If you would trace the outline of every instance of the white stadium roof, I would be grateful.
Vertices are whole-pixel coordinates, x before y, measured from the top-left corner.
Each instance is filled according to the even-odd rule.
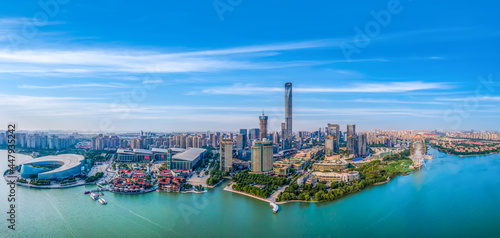
[[[61,167],[49,171],[41,174],[44,174],[55,173],[67,170],[77,167],[81,166],[82,162],[85,158],[81,155],[71,154],[60,154],[62,155],[40,157],[35,159],[26,161],[27,162],[22,163],[22,165],[27,165],[34,164],[42,162],[59,162],[61,165]]]

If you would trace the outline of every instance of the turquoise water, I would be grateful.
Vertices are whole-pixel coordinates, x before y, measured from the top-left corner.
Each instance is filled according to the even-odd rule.
[[[275,215],[267,203],[225,191],[220,187],[203,194],[169,194],[156,192],[140,195],[120,195],[107,192],[104,197],[109,205],[103,206],[82,193],[95,186],[79,187],[61,190],[46,190],[17,188],[17,231],[6,230],[6,185],[2,181],[0,188],[2,231],[0,237],[15,237],[500,237],[500,154],[462,158],[444,154],[432,149],[435,159],[427,162],[427,167],[411,175],[399,177],[387,184],[371,188],[336,201],[324,203],[294,203],[282,205],[279,213]],[[5,151],[1,151],[2,171],[6,170]]]

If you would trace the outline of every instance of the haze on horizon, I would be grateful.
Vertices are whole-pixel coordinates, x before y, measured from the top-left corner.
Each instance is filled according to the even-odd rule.
[[[269,131],[278,131],[284,119],[284,83],[293,82],[294,131],[315,130],[329,123],[339,123],[345,131],[345,124],[357,124],[357,130],[391,129],[486,130],[500,131],[500,103],[499,60],[500,16],[495,12],[500,3],[490,2],[488,7],[455,1],[453,7],[421,1],[400,1],[399,10],[381,25],[374,16],[388,9],[388,1],[356,1],[346,2],[318,1],[314,3],[246,1],[221,15],[210,2],[164,2],[153,6],[146,4],[123,4],[119,1],[108,1],[104,3],[81,3],[71,1],[48,12],[37,3],[5,2],[0,5],[0,126],[15,121],[22,130],[121,131],[235,131],[241,128],[258,128],[258,115],[264,110],[269,117]],[[358,29],[366,33],[365,26],[379,24],[379,32],[362,42],[357,41]],[[39,12],[48,14],[45,22],[34,18]],[[346,48],[362,44],[354,53],[346,54]]]

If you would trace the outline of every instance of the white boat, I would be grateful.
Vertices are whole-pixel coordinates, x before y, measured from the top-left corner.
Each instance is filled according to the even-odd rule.
[[[93,194],[95,193],[90,193],[89,197],[94,200],[97,200],[98,199],[97,195]]]
[[[102,198],[99,198],[98,201],[100,204],[105,205],[108,203]]]
[[[274,203],[270,203],[271,208],[272,206],[273,212],[273,213],[277,213],[279,209],[279,206],[278,205]]]

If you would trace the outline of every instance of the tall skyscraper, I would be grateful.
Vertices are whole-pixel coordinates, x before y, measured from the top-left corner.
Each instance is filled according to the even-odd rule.
[[[273,169],[273,161],[274,163],[273,154],[273,145],[271,141],[255,141],[251,149],[251,160],[252,172],[257,173],[262,173],[267,174],[272,173]]]
[[[231,139],[222,139],[220,145],[220,170],[228,171],[231,172],[232,170],[233,165],[232,158],[232,146],[233,144]]]
[[[366,157],[367,153],[367,135],[366,133],[362,133],[358,135],[357,139],[357,143],[358,155],[362,157]]]
[[[242,147],[241,147],[242,149],[246,147],[248,143],[247,144],[248,136],[247,129],[240,129],[240,133],[238,134],[242,135]]]
[[[280,136],[278,132],[274,132],[273,137],[273,143],[275,144],[279,144],[280,142]]]
[[[286,137],[290,142],[292,139],[292,131],[293,133],[292,126],[292,83],[289,82],[285,84],[285,115],[286,133]]]
[[[282,140],[285,139],[286,135],[286,123],[281,123],[281,138]]]
[[[238,150],[242,150],[244,147],[243,143],[244,141],[244,137],[245,139],[244,135],[240,134],[239,133],[236,137],[236,147]]]
[[[329,145],[331,149],[331,153],[339,153],[340,139],[340,126],[337,124],[328,124],[327,131],[326,140],[329,140]]]
[[[259,139],[260,135],[260,129],[258,128],[252,128],[254,129],[250,129],[249,132],[249,140],[254,140]]]
[[[347,145],[347,150],[349,154],[352,154],[357,155],[357,151],[356,146],[357,148],[356,137],[356,128],[355,130],[356,125],[347,125],[347,139],[346,137]]]
[[[260,136],[261,140],[265,138],[267,138],[267,130],[268,120],[268,116],[265,116],[263,111],[262,116],[259,117],[260,123]]]
[[[327,135],[325,141],[325,155],[328,156],[332,156],[334,153],[334,141],[333,136]]]

